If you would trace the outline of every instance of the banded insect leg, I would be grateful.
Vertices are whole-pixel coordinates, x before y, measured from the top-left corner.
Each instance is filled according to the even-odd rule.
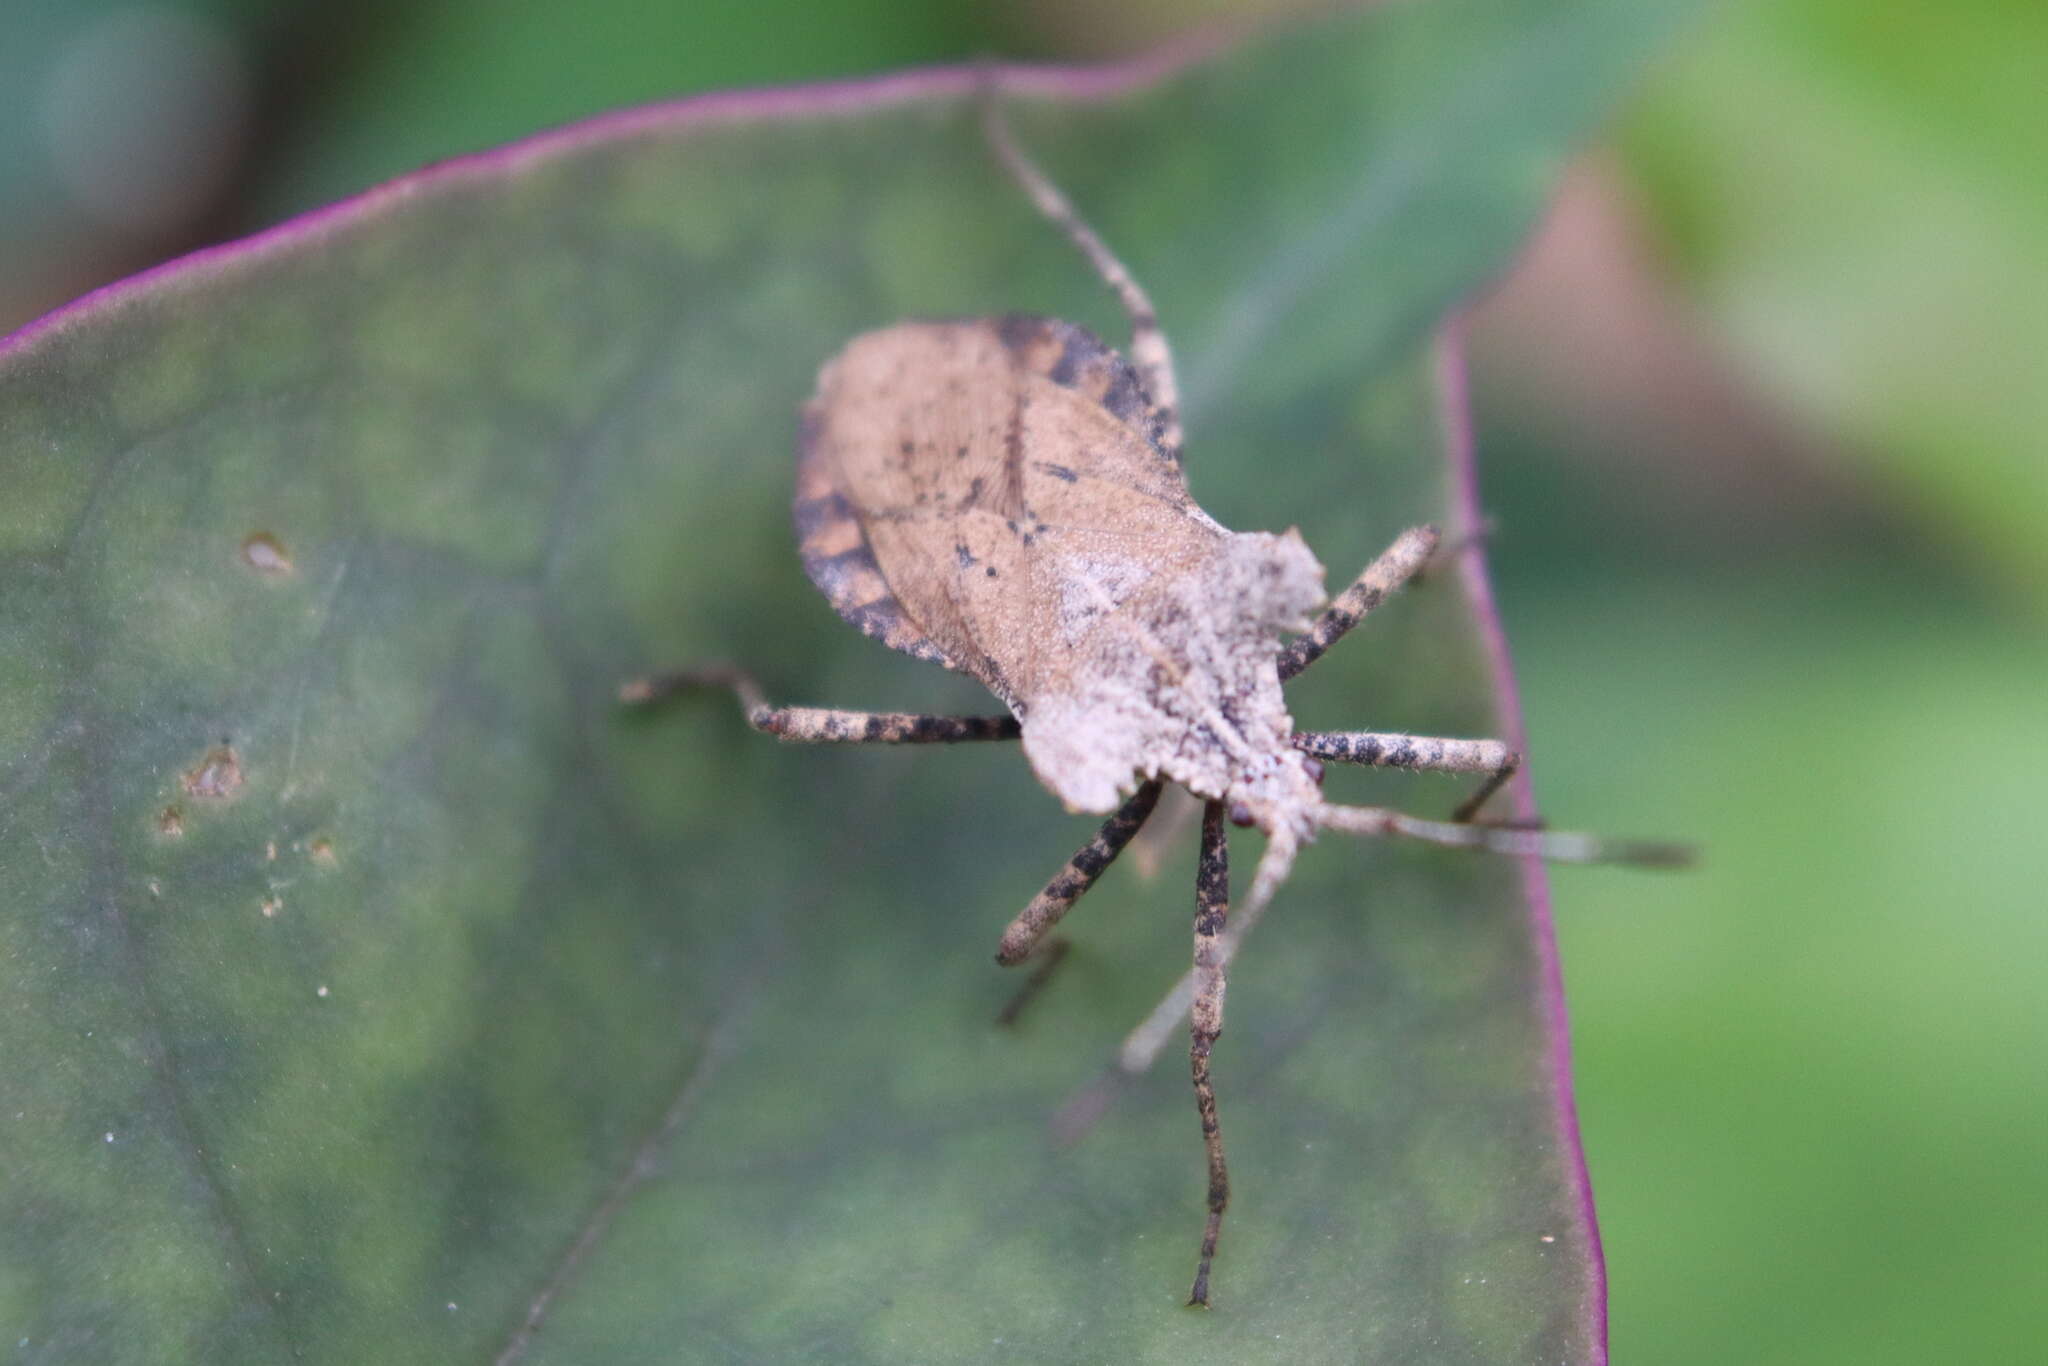
[[[1046,986],[1069,947],[1065,938],[1047,936],[1100,875],[1112,863],[1152,815],[1163,785],[1156,780],[1142,784],[1013,920],[1003,933],[995,960],[1004,967],[1032,963],[1033,970],[998,1014],[998,1024],[1013,1025],[1033,998]]]
[[[1453,811],[1452,821],[1472,821],[1484,804],[1520,768],[1521,756],[1502,741],[1490,739],[1463,739],[1362,731],[1358,732],[1298,732],[1292,738],[1293,747],[1320,760],[1417,771],[1485,774],[1484,782]]]
[[[1198,1264],[1188,1303],[1207,1307],[1211,1269],[1229,1196],[1228,1174],[1210,1071],[1211,1051],[1222,1030],[1227,963],[1221,944],[1229,907],[1228,857],[1223,803],[1212,801],[1205,804],[1196,887],[1193,962],[1193,995],[1190,1012],[1190,1065],[1207,1160],[1207,1213]]]
[[[620,687],[619,700],[630,705],[649,705],[682,692],[705,688],[726,688],[734,693],[750,727],[795,743],[859,744],[863,743],[902,744],[1014,740],[1021,732],[1014,716],[951,716],[770,705],[753,677],[734,665],[719,663],[633,680]]]
[[[1430,560],[1440,542],[1440,533],[1435,526],[1421,525],[1402,532],[1315,621],[1311,629],[1281,649],[1278,672],[1283,683],[1305,670],[1387,597],[1415,577]]]
[[[1152,814],[1163,786],[1157,779],[1142,784],[1103,824],[1088,844],[1084,845],[1015,918],[1004,931],[996,957],[998,963],[1009,967],[1023,962],[1121,852]]]

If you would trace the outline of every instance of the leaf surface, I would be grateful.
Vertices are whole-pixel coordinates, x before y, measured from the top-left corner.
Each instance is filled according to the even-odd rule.
[[[999,929],[1091,828],[1061,813],[1010,748],[796,751],[747,731],[721,698],[630,716],[611,701],[621,678],[670,662],[739,658],[782,700],[887,709],[990,710],[977,688],[859,637],[803,579],[786,519],[798,402],[847,336],[906,317],[1036,310],[1118,333],[1101,288],[996,170],[975,129],[972,70],[638,110],[445,167],[91,297],[0,350],[0,1048],[5,1054],[0,1314],[27,1360],[172,1361],[1168,1360],[1591,1361],[1603,1353],[1601,1274],[1556,1071],[1543,930],[1511,865],[1326,839],[1238,964],[1215,1072],[1236,1182],[1211,1315],[1181,1308],[1201,1218],[1201,1150],[1181,1062],[1120,1086],[1078,1141],[1053,1142],[1051,1122],[1187,962],[1192,848],[1151,884],[1120,867],[1073,917],[1078,949],[1017,1031],[991,1022],[1014,983],[989,961]],[[1229,526],[1301,527],[1340,582],[1406,524],[1445,515],[1444,432],[1424,353],[1434,321],[1502,266],[1574,144],[1684,5],[1588,0],[1544,7],[1459,2],[1365,10],[1117,69],[1009,74],[1017,132],[1150,286],[1183,359],[1194,494]],[[1471,612],[1448,575],[1386,610],[1293,690],[1301,724],[1466,733],[1492,728],[1494,702]],[[1457,789],[1334,774],[1333,791],[1447,810]]]

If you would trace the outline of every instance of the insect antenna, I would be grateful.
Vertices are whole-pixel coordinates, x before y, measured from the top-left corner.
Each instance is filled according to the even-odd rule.
[[[1009,128],[993,85],[984,88],[982,110],[984,134],[999,160],[1043,216],[1063,232],[1119,300],[1132,331],[1129,356],[1160,419],[1157,440],[1160,447],[1177,460],[1183,438],[1177,380],[1170,349],[1150,298],[1129,270],[1075,210],[1069,200],[1019,146]]]

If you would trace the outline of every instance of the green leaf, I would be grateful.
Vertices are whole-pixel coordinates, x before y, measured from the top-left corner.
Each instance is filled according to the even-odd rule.
[[[989,962],[1000,927],[1084,836],[1008,749],[800,751],[756,736],[717,698],[629,716],[611,701],[624,676],[713,655],[748,661],[780,698],[858,707],[985,711],[976,689],[849,631],[801,578],[786,522],[796,410],[818,364],[852,333],[911,315],[1034,309],[1118,331],[1102,289],[992,165],[973,121],[974,71],[937,71],[878,83],[729,97],[624,115],[441,169],[91,298],[0,351],[0,919],[5,1081],[0,1317],[28,1359],[113,1361],[828,1360],[1587,1360],[1603,1355],[1602,1287],[1543,974],[1548,932],[1510,865],[1331,838],[1313,850],[1238,968],[1215,1068],[1236,1186],[1211,1315],[1181,1307],[1201,1220],[1201,1150],[1180,1064],[1122,1085],[1078,1142],[1054,1143],[1050,1124],[1187,961],[1190,849],[1153,884],[1122,867],[1075,914],[1076,952],[1015,1032],[991,1022],[1014,983]],[[1570,149],[1682,6],[1588,0],[1546,8],[1475,2],[1370,9],[1143,66],[1015,77],[1018,133],[1150,285],[1183,357],[1195,492],[1227,525],[1300,527],[1340,579],[1406,524],[1444,514],[1443,438],[1422,351],[1435,320],[1503,263]],[[1294,690],[1303,723],[1469,733],[1494,724],[1479,635],[1450,575],[1389,607]],[[1455,789],[1335,775],[1333,789],[1442,811]]]

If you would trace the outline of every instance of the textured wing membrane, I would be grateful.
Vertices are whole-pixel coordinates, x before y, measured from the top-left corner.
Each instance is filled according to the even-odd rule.
[[[811,415],[807,412],[803,448],[792,511],[802,562],[806,573],[844,620],[890,647],[949,668],[957,667],[905,612],[882,573],[853,506],[831,480],[827,463],[811,457],[815,444]]]
[[[1176,455],[1160,444],[1166,424],[1127,363],[1084,328],[1026,315],[1003,318],[905,324],[859,336],[824,368],[806,414],[795,511],[806,571],[843,618],[892,647],[972,673],[1021,713],[1032,695],[1063,683],[1065,652],[1092,620],[1132,597],[1156,574],[1180,572],[1209,553],[1223,532],[1189,497]]]

